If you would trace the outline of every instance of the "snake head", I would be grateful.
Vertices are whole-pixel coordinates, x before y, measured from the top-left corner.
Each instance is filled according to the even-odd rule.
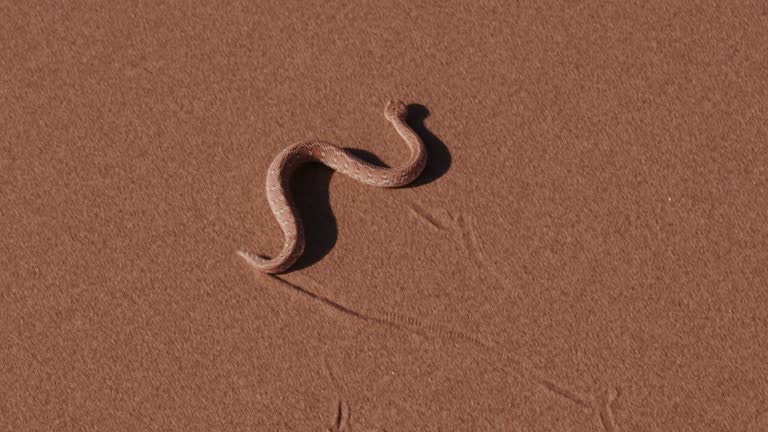
[[[404,119],[407,113],[407,109],[406,105],[402,102],[394,99],[389,101],[386,105],[384,114],[387,120],[392,121],[400,119]]]

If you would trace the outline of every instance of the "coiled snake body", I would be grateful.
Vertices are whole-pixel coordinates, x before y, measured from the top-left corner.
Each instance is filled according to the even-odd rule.
[[[268,170],[266,185],[266,193],[270,207],[284,234],[285,242],[281,252],[271,259],[243,251],[236,252],[256,269],[268,273],[278,273],[286,271],[296,262],[303,252],[305,244],[303,225],[289,190],[290,177],[299,165],[309,162],[320,162],[334,170],[366,184],[379,187],[397,187],[407,185],[418,177],[424,169],[427,159],[426,149],[420,138],[406,123],[407,108],[402,102],[393,100],[386,104],[384,113],[386,118],[393,126],[409,147],[411,152],[409,160],[399,167],[387,168],[371,164],[357,157],[348,151],[330,143],[319,141],[312,141],[295,144],[280,152],[271,164]]]

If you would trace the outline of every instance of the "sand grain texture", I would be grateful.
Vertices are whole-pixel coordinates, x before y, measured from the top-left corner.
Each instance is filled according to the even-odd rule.
[[[768,6],[763,2],[546,2],[350,3],[262,1],[195,4],[177,2],[120,4],[0,2],[0,339],[0,430],[327,430],[741,431],[763,431],[768,407],[768,222],[768,72]],[[292,271],[277,278],[255,274],[233,252],[245,246],[278,251],[283,241],[264,195],[264,176],[273,157],[292,143],[323,139],[391,167],[403,159],[403,143],[380,113],[389,98],[400,98],[415,108],[407,120],[428,147],[429,164],[414,186],[392,190],[371,188],[319,166],[302,167],[291,181],[310,246]]]

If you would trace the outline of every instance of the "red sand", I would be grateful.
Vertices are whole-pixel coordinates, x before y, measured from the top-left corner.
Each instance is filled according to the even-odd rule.
[[[765,2],[607,3],[471,2],[435,5],[379,2],[378,7],[259,1],[190,8],[189,4],[71,7],[2,3],[0,12],[0,430],[338,430],[745,431],[768,431],[768,168],[768,88],[765,55],[768,50],[768,7]],[[298,269],[279,280],[253,273],[234,253],[238,249],[274,254],[283,241],[263,195],[266,167],[281,149],[297,141],[321,139],[366,151],[393,165],[407,156],[404,146],[382,115],[383,104],[392,96],[420,106],[411,118],[431,149],[432,162],[419,186],[395,190],[372,188],[315,166],[298,173],[296,187],[312,246]]]

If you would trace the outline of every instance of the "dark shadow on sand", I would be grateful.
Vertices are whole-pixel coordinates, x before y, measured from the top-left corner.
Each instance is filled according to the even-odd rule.
[[[338,233],[336,220],[330,207],[329,196],[329,184],[334,172],[322,164],[305,164],[297,170],[291,181],[291,188],[298,211],[303,221],[306,244],[305,250],[301,258],[288,272],[305,268],[318,262],[332,250],[337,240]],[[429,115],[429,111],[424,105],[412,104],[408,106],[407,122],[419,136],[425,145],[428,153],[427,165],[421,175],[413,182],[405,187],[418,187],[432,182],[439,178],[449,170],[452,161],[450,153],[444,143],[425,127],[424,121]],[[376,155],[360,149],[346,148],[361,159],[377,165],[386,166]]]

